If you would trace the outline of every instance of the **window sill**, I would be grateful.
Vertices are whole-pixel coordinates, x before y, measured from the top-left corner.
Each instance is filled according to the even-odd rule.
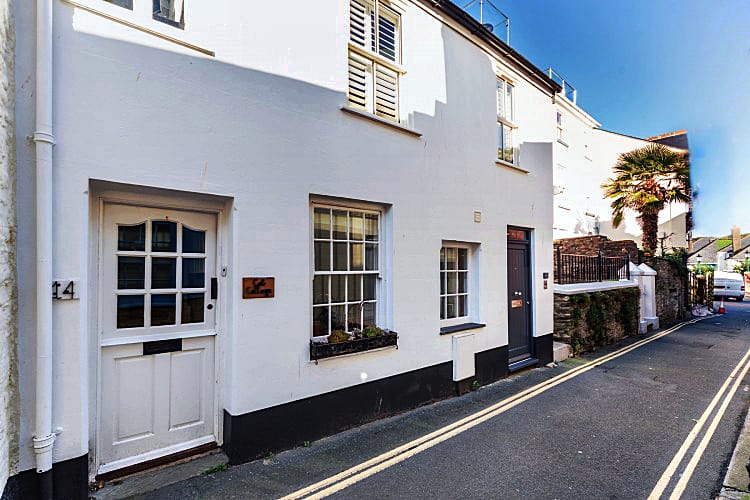
[[[530,171],[519,166],[515,164],[502,160],[496,159],[495,162],[497,165],[502,166],[528,174],[530,173]]]
[[[377,337],[352,340],[332,344],[324,343],[310,342],[310,360],[316,362],[323,359],[371,351],[391,347],[397,347],[398,334],[395,332],[389,332],[384,335]]]
[[[561,139],[557,139],[557,142],[567,148],[568,146],[569,148],[569,144]]]
[[[499,115],[497,117],[497,121],[511,128],[512,129],[517,129],[518,125],[514,122],[507,119]]]
[[[448,335],[464,331],[483,328],[486,327],[486,324],[478,323],[464,323],[464,324],[442,327],[440,329],[440,335]]]
[[[88,0],[62,0],[66,3],[74,7],[109,20],[173,43],[211,57],[215,57],[215,52],[199,46],[163,32],[159,29],[163,27],[181,30],[185,31],[178,23],[172,24],[173,23],[153,19],[153,22],[159,24],[159,28],[151,28],[140,23],[145,22],[151,22],[140,19],[135,19],[132,21],[125,18],[130,13],[132,18],[132,11],[125,10],[122,16],[110,13],[106,10],[111,6],[102,5],[101,9],[87,5]]]
[[[373,114],[343,105],[340,109],[345,113],[388,127],[416,138],[420,138],[422,134],[401,124],[390,121]]]

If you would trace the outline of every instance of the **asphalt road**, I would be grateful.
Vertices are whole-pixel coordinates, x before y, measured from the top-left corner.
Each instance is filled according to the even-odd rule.
[[[333,493],[332,498],[495,498],[552,499],[647,498],[701,416],[750,347],[750,303],[729,303],[727,314],[689,325],[576,376],[537,395],[504,412],[404,460]],[[562,364],[559,368],[533,370],[462,397],[449,400],[359,428],[267,459],[187,481],[153,492],[147,498],[279,498],[483,409],[519,391],[576,368],[584,362],[621,348],[622,344],[595,355]],[[709,499],[718,491],[750,398],[750,376],[744,376],[689,479],[682,498]],[[668,498],[716,413],[711,415],[677,469],[662,498]]]

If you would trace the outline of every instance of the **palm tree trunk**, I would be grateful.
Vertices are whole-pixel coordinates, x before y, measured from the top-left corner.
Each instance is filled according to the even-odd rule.
[[[655,253],[658,243],[658,213],[641,213],[639,220],[642,231],[642,245],[644,250],[650,250]]]

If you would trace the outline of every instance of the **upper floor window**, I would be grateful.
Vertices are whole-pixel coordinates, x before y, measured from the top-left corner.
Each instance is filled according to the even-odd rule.
[[[496,82],[497,117],[498,129],[498,149],[497,158],[508,163],[515,163],[515,158],[513,138],[513,134],[515,113],[514,97],[515,88],[510,82],[502,78],[498,78]]]
[[[124,8],[131,10],[133,10],[133,0],[103,0],[105,1]]]
[[[184,30],[184,0],[152,0],[152,18],[156,20]],[[104,1],[130,10],[134,10],[134,0],[104,0]],[[138,1],[147,2],[150,0],[139,0]],[[143,7],[148,8],[144,2]]]
[[[153,0],[153,19],[181,28],[184,28],[184,0]]]
[[[556,116],[557,135],[557,139],[561,141],[563,140],[563,119],[561,111],[557,111]]]
[[[503,119],[512,123],[514,119],[514,85],[502,78],[498,78],[496,86],[497,94],[497,114],[499,119]]]
[[[401,20],[400,15],[383,0],[350,0],[350,31],[348,61],[348,101],[350,106],[364,110],[395,122],[399,121],[398,103],[399,99],[400,55],[400,44]]]

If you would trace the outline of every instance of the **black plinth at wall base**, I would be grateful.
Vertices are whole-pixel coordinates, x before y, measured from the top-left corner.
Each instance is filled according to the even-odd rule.
[[[53,499],[58,500],[84,500],[88,498],[88,454],[80,457],[55,463],[51,472],[53,484]],[[10,477],[2,493],[1,500],[34,500],[40,497],[40,475],[31,469]]]
[[[539,361],[539,366],[544,366],[552,362],[553,362],[553,334],[552,333],[542,336],[534,337],[534,348],[535,356]]]
[[[457,396],[457,385],[452,379],[453,372],[452,361],[443,363],[378,380],[244,414],[234,415],[224,410],[224,448],[232,466],[265,456],[270,452],[275,452],[301,445],[306,441],[313,441],[368,422],[439,400]],[[507,345],[475,354],[476,380],[483,385],[507,376]],[[467,383],[469,388],[475,379],[469,379]]]
[[[456,395],[459,396],[466,394],[472,390],[472,385],[474,380],[472,377],[467,379],[455,382],[456,391]]]
[[[476,378],[480,385],[485,385],[508,376],[508,345],[480,352],[475,355],[475,364]]]

